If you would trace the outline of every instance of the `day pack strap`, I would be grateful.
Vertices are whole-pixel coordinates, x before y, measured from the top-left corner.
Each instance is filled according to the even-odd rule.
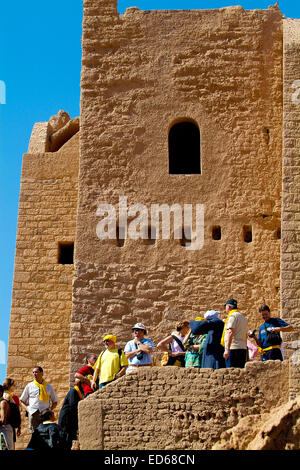
[[[185,349],[181,341],[177,336],[173,335],[171,335],[172,337],[177,343],[183,352],[185,351]]]

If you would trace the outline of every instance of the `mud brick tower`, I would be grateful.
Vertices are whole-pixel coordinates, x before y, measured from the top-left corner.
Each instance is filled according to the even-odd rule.
[[[169,333],[178,319],[192,319],[210,308],[222,310],[225,299],[235,296],[252,329],[259,325],[258,306],[266,302],[274,314],[294,324],[296,332],[285,337],[287,358],[291,353],[300,328],[299,307],[300,237],[299,216],[300,191],[299,176],[300,65],[300,21],[284,19],[278,7],[247,11],[238,6],[213,10],[173,11],[144,11],[129,7],[123,16],[118,14],[116,0],[84,0],[81,105],[80,119],[71,120],[63,112],[48,122],[34,125],[28,152],[23,159],[7,373],[15,377],[20,390],[30,378],[31,368],[38,363],[44,366],[48,378],[63,398],[87,351],[100,352],[102,335],[114,331],[121,346],[131,338],[131,326],[138,321],[145,324],[154,343]],[[111,204],[119,214],[120,199],[128,206],[143,205],[150,215],[152,205],[202,205],[204,209],[203,247],[190,250],[187,230],[177,239],[172,231],[169,239],[164,239],[154,230],[150,220],[140,230],[140,237],[130,237],[121,218],[116,219],[116,239],[101,240],[96,231],[101,218],[97,210],[102,204]],[[180,160],[175,150],[183,148],[184,158]],[[127,226],[134,218],[131,213]]]

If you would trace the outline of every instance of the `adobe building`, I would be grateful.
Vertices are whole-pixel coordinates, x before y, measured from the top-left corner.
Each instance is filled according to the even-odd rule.
[[[261,415],[280,405],[286,406],[299,395],[299,369],[297,355],[300,321],[300,180],[300,20],[285,18],[276,5],[264,10],[245,10],[240,6],[210,10],[170,11],[144,11],[129,7],[123,16],[117,13],[117,0],[84,0],[80,123],[63,112],[34,126],[28,150],[23,159],[8,356],[7,375],[16,378],[19,393],[31,378],[32,366],[43,365],[46,378],[58,392],[60,405],[87,352],[101,352],[103,334],[114,332],[121,347],[131,338],[131,326],[139,321],[147,326],[149,336],[155,344],[172,330],[177,319],[192,319],[212,308],[222,311],[224,303],[229,296],[238,299],[240,311],[247,316],[250,329],[262,324],[257,307],[267,302],[273,314],[291,323],[296,331],[285,335],[285,362],[265,365],[257,361],[247,365],[245,370],[194,370],[156,367],[122,378],[80,404],[80,439],[82,448],[118,448],[212,448],[221,438],[222,433],[252,414]],[[154,204],[166,207],[192,207],[193,219],[189,227],[183,224],[164,238],[152,221],[134,210],[142,207],[149,215]],[[116,237],[103,239],[99,236],[103,214],[98,208],[106,204],[114,208]],[[135,441],[132,425],[132,399],[143,415],[144,440]],[[172,426],[172,438],[152,440],[153,431],[163,430],[162,422]],[[191,250],[189,236],[204,216],[203,234],[199,223],[199,247]],[[97,410],[94,442],[87,438],[91,435],[90,409]],[[214,410],[208,399],[210,391],[221,397],[219,409]],[[196,205],[204,209],[200,219],[196,217]],[[196,387],[203,394],[202,398],[190,391]]]

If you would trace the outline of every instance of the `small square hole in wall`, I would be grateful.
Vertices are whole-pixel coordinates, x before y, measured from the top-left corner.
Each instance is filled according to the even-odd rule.
[[[59,242],[58,247],[58,263],[61,264],[74,264],[74,242]]]
[[[248,243],[252,242],[252,227],[250,225],[247,225],[243,226],[243,238],[246,243]]]
[[[125,243],[126,234],[125,233],[125,227],[123,226],[117,226],[116,229],[116,243],[118,247],[123,247]]]
[[[191,227],[186,227],[182,229],[182,235],[180,241],[181,246],[186,247],[190,246],[191,244],[191,239],[192,235],[191,232]]]
[[[278,228],[277,229],[275,233],[275,239],[280,240],[281,238],[281,229],[280,227]]]
[[[217,225],[212,227],[212,239],[215,240],[221,240],[221,227]]]

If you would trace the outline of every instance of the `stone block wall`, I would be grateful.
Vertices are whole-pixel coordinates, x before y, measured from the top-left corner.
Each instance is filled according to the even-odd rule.
[[[44,367],[46,380],[53,384],[59,395],[60,405],[76,370],[82,366],[87,351],[100,352],[102,335],[114,332],[121,347],[131,338],[131,326],[138,321],[145,323],[151,339],[156,343],[170,332],[179,319],[192,319],[211,307],[221,310],[228,297],[238,298],[240,310],[248,317],[250,329],[262,323],[257,309],[261,303],[269,303],[273,316],[280,316],[294,325],[296,332],[285,336],[285,357],[298,357],[299,339],[299,133],[300,33],[299,20],[284,20],[277,6],[262,10],[245,11],[240,7],[193,11],[142,11],[132,7],[119,17],[116,0],[84,0],[81,113],[79,138],[79,119],[74,120],[56,134],[60,151],[49,153],[49,123],[36,123],[28,151],[23,160],[8,355],[7,375],[16,379],[18,395],[31,378],[32,367],[39,364]],[[299,394],[299,367],[277,363],[273,365],[247,364],[245,371],[169,370],[153,368],[125,378],[84,402],[81,420],[85,420],[85,407],[96,406],[98,419],[95,424],[93,447],[111,449],[119,426],[122,431],[118,446],[125,449],[138,444],[139,427],[134,428],[128,389],[144,413],[144,424],[148,427],[142,442],[143,448],[208,448],[225,428],[247,413],[268,409]],[[189,251],[177,240],[157,240],[152,244],[127,238],[121,247],[115,240],[99,240],[96,233],[99,217],[95,214],[100,203],[109,203],[118,208],[119,196],[126,196],[130,205],[141,202],[149,211],[151,204],[204,204],[204,244],[201,250]],[[199,124],[201,140],[201,175],[171,175],[168,171],[168,135],[173,123],[187,119]],[[75,266],[58,264],[58,244],[75,240]],[[244,225],[252,227],[252,242],[243,239]],[[213,226],[221,226],[221,240],[213,240]],[[80,437],[84,448],[87,444],[84,423]],[[213,408],[213,397],[216,392],[219,401],[217,413]],[[166,438],[167,426],[172,426],[172,435]],[[154,431],[158,436],[155,444],[150,438]],[[116,415],[123,416],[124,422],[114,421]],[[270,379],[274,387],[268,395]],[[20,445],[28,439],[26,431]]]
[[[71,375],[82,362],[87,346],[96,351],[101,348],[101,336],[112,330],[122,343],[129,341],[131,327],[137,320],[145,323],[153,340],[157,341],[169,333],[177,319],[191,319],[211,308],[222,310],[225,300],[232,296],[238,298],[240,310],[249,318],[249,329],[260,324],[259,305],[264,302],[269,304],[274,314],[280,316],[280,244],[281,202],[282,66],[282,15],[275,6],[265,10],[244,11],[241,7],[193,11],[143,11],[130,7],[123,16],[118,16],[116,0],[84,0],[79,192],[76,241],[77,245],[71,326]],[[171,236],[170,240],[159,239],[152,245],[128,237],[123,246],[118,246],[115,240],[99,240],[95,231],[100,218],[95,214],[100,203],[108,203],[118,209],[119,196],[127,196],[129,206],[136,203],[144,204],[149,212],[151,204],[204,204],[204,245],[201,250],[189,251]],[[168,133],[173,123],[189,118],[199,125],[201,138],[201,175],[173,175],[168,172]],[[252,242],[248,243],[243,240],[243,228],[246,224],[252,226]],[[217,241],[212,238],[213,225],[221,226],[222,238]]]
[[[300,237],[300,113],[300,20],[286,19],[283,23],[283,57],[284,63],[283,88],[283,169],[282,190],[283,194],[282,203],[282,239],[281,262],[281,293],[282,315],[294,325],[296,331],[287,335],[287,350],[291,353],[300,349],[299,333],[300,329],[300,319],[299,312],[300,302],[299,298],[300,290],[300,249],[299,245]]]
[[[53,385],[61,403],[68,389],[69,373],[70,318],[72,302],[72,294],[73,264],[59,264],[58,258],[59,242],[75,242],[77,198],[79,134],[77,134],[57,153],[43,153],[25,154],[23,158],[19,207],[14,274],[8,350],[7,375],[16,381],[16,393],[20,396],[27,382],[33,380],[32,368],[37,365],[43,366],[45,380]],[[22,438],[17,441],[18,447],[28,443],[28,423],[24,420]]]
[[[257,362],[248,362],[245,369],[222,369],[218,370],[169,367],[143,367],[108,385],[79,404],[79,431],[80,449],[85,450],[103,449],[108,450],[151,449],[176,449],[197,450],[210,449],[219,439],[222,432],[236,425],[241,418],[249,415],[258,416],[289,401],[289,362],[271,361],[265,363]]]

